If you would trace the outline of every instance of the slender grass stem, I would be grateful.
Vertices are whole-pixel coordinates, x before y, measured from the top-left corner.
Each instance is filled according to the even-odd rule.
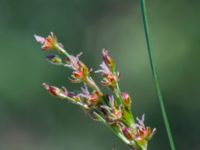
[[[152,53],[152,45],[150,39],[149,28],[146,9],[146,4],[145,0],[140,0],[141,4],[141,8],[143,21],[144,27],[145,36],[147,45],[149,59],[152,72],[154,80],[157,93],[161,109],[162,115],[164,122],[168,137],[171,148],[171,150],[176,150],[172,135],[168,119],[164,104],[163,97],[161,92],[159,80],[157,74],[156,65],[155,65]]]

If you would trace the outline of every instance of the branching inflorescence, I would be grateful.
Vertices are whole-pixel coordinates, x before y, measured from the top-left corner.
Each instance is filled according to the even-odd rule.
[[[116,69],[116,65],[113,59],[109,55],[107,50],[103,48],[102,55],[103,61],[101,65],[100,64],[101,69],[94,72],[96,73],[100,73],[103,77],[101,84],[106,87],[107,87],[113,91],[113,95],[105,94],[102,92],[93,79],[91,75],[93,69],[90,69],[79,59],[82,53],[75,56],[70,54],[65,50],[63,45],[59,43],[54,33],[52,33],[47,37],[45,38],[34,34],[35,40],[42,45],[42,49],[46,52],[52,50],[58,53],[58,55],[52,54],[48,54],[46,58],[52,64],[66,67],[72,69],[72,74],[69,80],[73,83],[83,83],[84,86],[81,89],[79,93],[72,92],[68,91],[64,86],[60,88],[43,83],[44,88],[52,95],[69,101],[80,106],[89,117],[96,121],[102,122],[105,124],[122,140],[133,150],[147,150],[148,141],[151,139],[155,132],[155,128],[152,130],[151,128],[144,125],[144,116],[143,114],[142,119],[134,118],[131,109],[131,98],[127,92],[121,92],[118,83],[120,76],[119,72]],[[59,55],[63,55],[62,57]]]

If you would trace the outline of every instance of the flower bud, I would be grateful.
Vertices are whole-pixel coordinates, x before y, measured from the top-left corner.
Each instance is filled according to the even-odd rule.
[[[59,96],[60,94],[61,89],[60,91],[60,89],[54,86],[51,86],[45,83],[43,83],[44,88],[52,95],[55,96]]]
[[[124,135],[127,139],[132,140],[134,137],[133,130],[132,132],[131,128],[125,127],[122,129],[122,131]]]
[[[109,50],[103,49],[102,54],[103,60],[107,66],[111,69],[114,69],[115,64],[113,59],[109,56],[108,51]]]
[[[87,67],[88,66],[86,66],[82,64],[81,64],[78,69],[74,70],[72,76],[73,79],[71,79],[71,82],[76,83],[83,82],[81,81],[86,82],[88,76],[90,72],[89,71]]]
[[[52,54],[50,54],[46,56],[47,60],[51,63],[57,65],[61,65],[62,64],[62,60],[59,56]]]
[[[131,105],[131,98],[128,93],[124,92],[120,95],[122,96],[123,103],[125,107],[126,108],[130,109]]]
[[[87,101],[88,105],[91,106],[96,106],[99,101],[100,97],[99,93],[97,92],[99,91],[94,91],[90,96]]]

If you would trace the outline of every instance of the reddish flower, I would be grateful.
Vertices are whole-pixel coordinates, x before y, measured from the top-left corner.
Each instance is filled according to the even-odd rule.
[[[78,83],[84,81],[86,81],[88,76],[89,76],[90,71],[91,73],[91,69],[89,70],[87,66],[79,60],[79,57],[83,54],[81,53],[76,56],[69,55],[71,56],[65,60],[66,62],[65,66],[71,68],[73,70],[72,77],[74,79],[69,79],[74,83]]]
[[[87,103],[87,105],[91,107],[91,106],[95,106],[98,102],[100,98],[100,93],[98,91],[94,91],[91,93],[89,92],[87,87],[86,84],[84,88],[81,88],[82,91],[79,95],[81,99]]]
[[[46,38],[36,35],[34,35],[35,38],[37,42],[40,42],[38,43],[42,44],[42,49],[45,51],[52,49],[56,49],[55,45],[58,43],[57,40],[57,39],[54,33],[52,31],[51,34],[47,37]]]
[[[98,91],[94,91],[91,96],[88,100],[88,105],[90,106],[94,106],[98,104],[100,97],[100,95]]]
[[[112,110],[113,116],[112,117],[116,119],[114,120],[117,120],[121,118],[122,116],[122,111],[119,107],[119,109],[116,109],[116,108]]]
[[[79,80],[77,79],[82,79],[83,77],[83,71],[81,70],[76,70],[78,71],[74,71],[72,75],[73,78]]]
[[[145,144],[146,141],[152,138],[153,134],[154,135],[156,131],[155,127],[152,131],[150,127],[145,127],[144,122],[144,116],[143,114],[141,121],[138,117],[137,119],[138,123],[136,125],[137,132],[136,135],[136,140],[142,144]]]
[[[96,73],[97,73],[101,72],[104,78],[103,79],[101,82],[104,86],[107,86],[113,88],[119,80],[120,76],[119,72],[118,71],[116,75],[110,71],[110,70],[106,64],[105,62],[102,62],[101,66],[100,64],[101,69],[96,71]]]
[[[115,101],[113,96],[109,96],[108,98],[109,104],[109,106],[105,105],[101,105],[100,107],[102,111],[103,111],[105,116],[107,120],[110,124],[116,123],[119,119],[121,119],[123,111],[122,113],[122,107],[115,106]]]
[[[89,74],[90,73],[87,67],[85,66],[83,66],[78,70],[73,71],[72,77],[74,78],[69,80],[74,83],[78,83],[83,81],[83,82],[87,80],[87,77]]]
[[[132,128],[124,127],[122,130],[123,133],[127,139],[131,140],[135,137],[134,136]]]
[[[118,123],[116,124],[119,129],[128,140],[133,140],[135,136],[134,137],[134,132],[133,128],[129,127],[127,127],[124,123],[120,122],[116,122]]]

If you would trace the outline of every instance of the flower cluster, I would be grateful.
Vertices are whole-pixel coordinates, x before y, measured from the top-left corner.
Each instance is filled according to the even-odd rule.
[[[49,52],[51,49],[59,53],[57,55],[53,54],[48,54],[46,57],[51,64],[58,65],[69,68],[72,70],[71,78],[69,80],[73,83],[82,83],[84,87],[81,87],[80,92],[70,92],[64,87],[59,88],[59,87],[48,85],[47,83],[43,83],[44,88],[52,95],[58,97],[62,99],[66,99],[71,102],[82,107],[85,112],[93,119],[104,123],[110,127],[114,132],[120,138],[133,150],[146,150],[148,142],[152,137],[156,130],[151,128],[144,125],[144,115],[141,120],[137,118],[135,119],[131,111],[131,104],[132,100],[128,93],[124,92],[121,92],[118,83],[120,76],[119,72],[116,69],[116,65],[114,60],[110,56],[107,49],[103,49],[102,53],[102,57],[103,61],[100,66],[99,70],[94,72],[99,73],[103,76],[102,82],[101,80],[102,85],[107,87],[112,90],[114,95],[104,94],[96,83],[93,79],[91,75],[93,70],[89,68],[80,59],[81,53],[75,56],[70,54],[66,51],[61,43],[59,43],[55,35],[56,34],[51,33],[48,37],[45,38],[34,34],[36,41],[43,45],[41,47],[45,52]]]
[[[102,85],[109,87],[113,89],[116,87],[117,83],[118,82],[120,77],[119,72],[115,72],[115,64],[113,59],[109,56],[108,51],[109,50],[103,49],[102,54],[103,61],[101,65],[100,64],[101,69],[96,71],[97,73],[100,72],[102,74],[103,78],[102,82],[101,80]]]

